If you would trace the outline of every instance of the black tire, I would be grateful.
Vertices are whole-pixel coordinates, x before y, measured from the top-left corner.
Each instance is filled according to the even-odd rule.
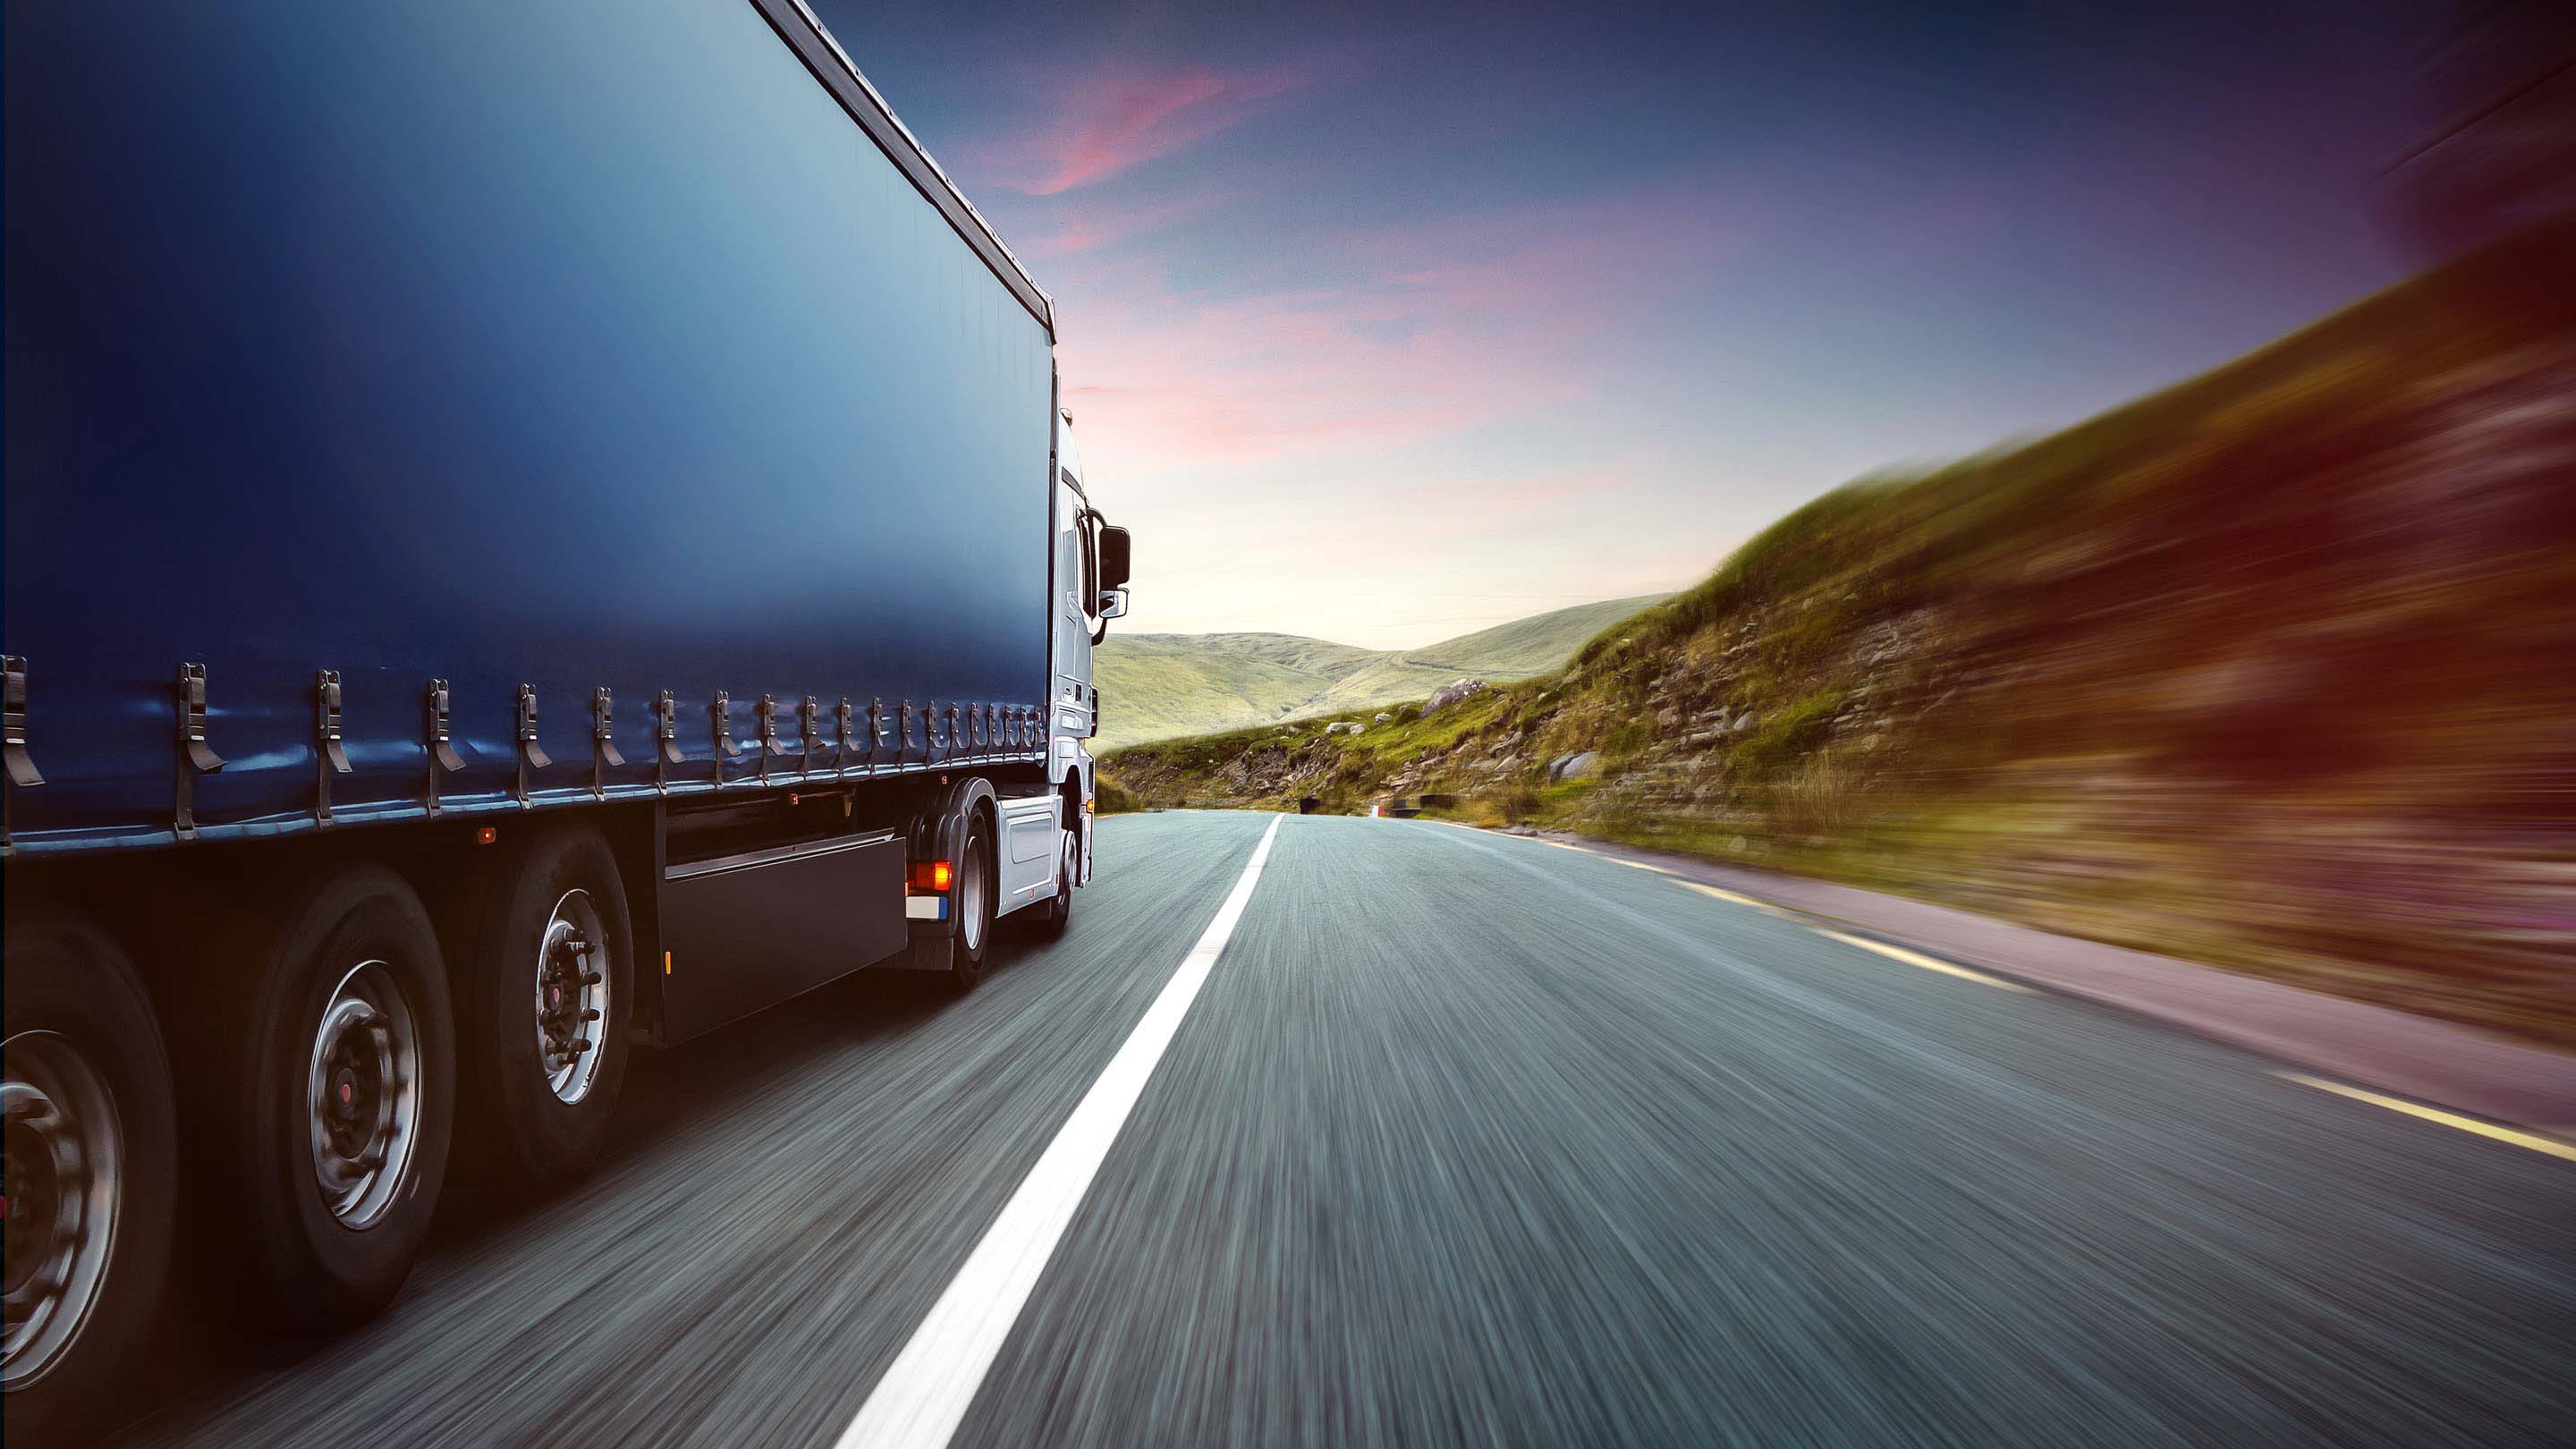
[[[9,1364],[6,1418],[11,1438],[64,1432],[100,1416],[112,1377],[144,1342],[160,1304],[169,1265],[175,1213],[175,1107],[170,1068],[150,1000],[125,955],[102,933],[68,918],[13,908],[6,930],[5,1026],[12,1083],[46,1077],[44,1055],[18,1045],[29,1034],[51,1034],[42,1053],[74,1052],[111,1103],[118,1160],[105,1257],[99,1261],[84,1316],[66,1318],[67,1337],[22,1339],[20,1360]],[[9,1174],[9,1274],[19,1275],[26,1220],[44,1196],[27,1192],[27,1163],[13,1160]],[[11,1156],[37,1141],[31,1120],[13,1115],[8,1130]],[[32,1099],[13,1094],[13,1102],[32,1107]]]
[[[635,977],[632,926],[621,873],[606,841],[594,828],[580,827],[538,834],[516,860],[504,866],[485,909],[475,959],[458,974],[460,1101],[477,1163],[530,1183],[552,1186],[585,1172],[604,1150],[627,1063]],[[603,938],[585,962],[603,980],[585,985],[567,980],[545,988],[571,992],[562,1009],[577,1017],[586,992],[606,991],[598,1020],[559,1019],[555,1026],[591,1043],[597,1066],[542,1060],[537,1011],[541,949],[561,907],[576,920],[584,913],[570,902],[574,892],[584,893]],[[567,1101],[553,1086],[558,1073],[577,1100]],[[560,945],[550,961],[561,968],[572,964]]]
[[[950,965],[952,985],[959,994],[973,990],[983,977],[991,949],[994,930],[998,880],[991,811],[980,806],[970,808],[964,846],[957,863],[959,879],[952,895],[958,915]],[[981,889],[970,888],[969,872],[980,873]]]
[[[454,1110],[454,1033],[440,948],[429,918],[410,886],[382,866],[362,865],[343,870],[302,892],[268,940],[241,1029],[231,1037],[227,1079],[234,1086],[220,1154],[210,1161],[223,1179],[216,1198],[233,1212],[243,1244],[251,1309],[282,1329],[319,1332],[350,1326],[379,1312],[399,1292],[428,1231],[446,1174]],[[407,1013],[415,1070],[409,1078],[412,1132],[398,1162],[375,1168],[366,1197],[344,1217],[325,1200],[315,1136],[314,1059],[326,1006],[364,976],[367,988],[394,995]],[[401,1093],[399,1080],[391,1093],[363,1092],[358,1102]]]
[[[1072,831],[1060,829],[1055,876],[1056,894],[1041,906],[1028,912],[1033,932],[1044,939],[1061,938],[1068,929],[1073,889],[1073,863],[1078,840]]]

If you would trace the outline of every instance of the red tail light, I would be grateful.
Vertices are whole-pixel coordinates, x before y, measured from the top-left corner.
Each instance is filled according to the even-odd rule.
[[[944,892],[951,888],[954,869],[949,861],[913,861],[909,866],[908,887],[914,890]]]

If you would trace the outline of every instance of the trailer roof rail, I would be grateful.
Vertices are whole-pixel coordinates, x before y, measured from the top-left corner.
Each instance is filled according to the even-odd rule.
[[[908,128],[803,0],[753,0],[757,8],[866,133],[941,213],[1053,338],[1052,300]]]

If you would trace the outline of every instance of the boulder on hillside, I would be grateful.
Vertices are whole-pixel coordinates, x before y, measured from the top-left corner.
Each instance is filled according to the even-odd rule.
[[[1421,714],[1426,718],[1440,710],[1491,688],[1487,682],[1479,678],[1462,678],[1437,690],[1423,706]]]
[[[1339,734],[1347,727],[1343,722],[1329,722],[1325,727],[1324,732],[1327,736]]]
[[[1373,722],[1382,724],[1390,722],[1393,718],[1392,713],[1382,711],[1375,714]]]
[[[1587,778],[1598,773],[1599,755],[1591,750],[1563,754],[1550,763],[1547,773],[1550,781],[1556,783]]]

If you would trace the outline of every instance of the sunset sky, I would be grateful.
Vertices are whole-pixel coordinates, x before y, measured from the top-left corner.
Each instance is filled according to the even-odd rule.
[[[853,57],[1057,300],[1061,365],[1099,504],[1137,532],[1136,630],[1281,630],[1383,648],[1414,645],[1564,604],[1688,585],[1764,522],[1866,470],[1953,455],[2068,422],[2226,359],[2406,272],[2374,211],[2373,177],[2425,124],[2405,103],[2405,72],[2435,13],[2380,5],[2149,5],[2120,20],[2093,6],[1710,6],[1555,13],[1498,3],[1388,15],[1297,4],[980,7],[811,1]]]

